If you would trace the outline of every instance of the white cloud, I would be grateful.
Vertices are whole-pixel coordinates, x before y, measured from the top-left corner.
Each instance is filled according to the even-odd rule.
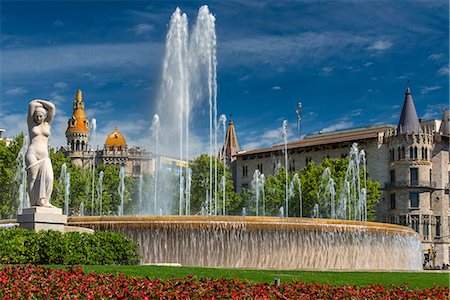
[[[2,63],[1,74],[6,78],[16,75],[23,76],[23,74],[42,74],[53,71],[62,71],[69,72],[78,69],[89,69],[106,67],[110,70],[118,67],[122,68],[148,67],[149,63],[156,65],[159,61],[160,57],[156,54],[163,49],[162,44],[150,43],[131,43],[127,44],[94,44],[72,45],[56,46],[2,50]],[[148,54],[153,52],[153,56]]]
[[[368,67],[374,64],[373,63],[372,61],[368,61],[370,62],[365,62],[367,63],[363,64],[364,67]]]
[[[421,94],[427,94],[427,93],[441,89],[441,86],[437,85],[433,86],[426,86],[421,88]]]
[[[9,89],[4,92],[8,95],[13,96],[25,95],[24,94],[28,93],[28,90],[23,87],[16,87]]]
[[[273,85],[272,90],[280,90],[283,89],[279,86],[274,86]]]
[[[440,75],[449,76],[449,66],[448,64],[443,66],[438,70],[438,72]]]
[[[321,70],[324,75],[331,75],[331,74],[333,71],[333,67],[330,67],[328,66],[321,69]]]
[[[361,115],[363,111],[362,109],[355,109],[351,111],[351,116],[353,116],[353,117]]]
[[[348,119],[342,119],[336,123],[326,127],[321,130],[323,132],[329,132],[346,129],[350,128],[354,126],[354,123],[351,121],[346,120]]]
[[[68,86],[67,83],[63,82],[58,82],[54,84],[55,89],[56,88],[63,89],[67,87]]]
[[[432,119],[441,119],[442,113],[444,109],[448,109],[448,105],[446,105],[443,103],[438,103],[436,104],[428,104],[425,110],[425,114],[421,118],[427,120]]]
[[[61,20],[57,20],[53,23],[54,27],[60,27],[64,25],[64,24]]]
[[[369,50],[382,51],[386,50],[392,47],[393,43],[388,40],[378,40],[371,44],[368,48]]]
[[[429,61],[430,60],[435,61],[439,60],[443,57],[443,53],[434,53],[428,56]]]
[[[135,34],[139,35],[152,31],[155,27],[156,26],[149,24],[145,23],[141,23],[134,26],[134,27],[129,30],[133,31]]]

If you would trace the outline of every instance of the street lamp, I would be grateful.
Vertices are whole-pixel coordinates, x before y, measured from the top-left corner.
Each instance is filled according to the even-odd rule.
[[[296,111],[298,119],[298,140],[302,139],[301,138],[301,120],[302,106],[302,102],[299,101],[297,105]]]

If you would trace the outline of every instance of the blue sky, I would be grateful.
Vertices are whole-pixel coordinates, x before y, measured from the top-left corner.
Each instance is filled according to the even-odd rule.
[[[34,98],[49,99],[56,103],[58,111],[52,134],[52,146],[66,145],[64,134],[77,87],[83,90],[88,118],[96,117],[99,128],[99,145],[116,125],[131,145],[149,145],[148,133],[160,82],[165,37],[170,16],[177,6],[187,13],[191,26],[201,5],[207,4],[216,17],[218,48],[218,112],[233,116],[241,148],[248,150],[279,143],[279,129],[284,118],[289,119],[291,140],[296,138],[296,104],[300,98],[303,104],[302,134],[386,123],[397,124],[406,86],[409,79],[419,117],[427,119],[441,117],[442,109],[449,106],[449,1],[232,1],[73,1],[1,1],[0,5],[1,22],[0,93],[0,128],[5,128],[9,137],[26,128],[25,117],[28,102]],[[194,128],[199,136],[208,136],[208,110],[206,101],[204,106],[197,108]],[[203,138],[194,148],[204,150],[207,143]]]

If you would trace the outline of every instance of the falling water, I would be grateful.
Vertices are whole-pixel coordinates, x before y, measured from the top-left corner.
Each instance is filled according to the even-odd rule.
[[[100,171],[98,180],[97,189],[97,201],[99,209],[99,216],[101,216],[103,215],[102,204],[102,199],[103,187],[102,185],[104,173],[103,171]]]
[[[95,163],[96,153],[95,148],[91,148],[92,152],[92,189],[91,210],[91,214],[93,217],[94,213],[94,208],[95,188]],[[96,143],[96,136],[97,136],[96,132],[97,128],[96,120],[97,119],[93,118],[90,124],[90,133],[89,138],[91,146],[91,147],[95,147]]]
[[[190,215],[190,198],[191,184],[191,180],[192,172],[191,168],[187,168],[186,171],[186,193],[185,198],[186,196],[185,205],[186,203],[185,212],[186,215]]]
[[[23,143],[21,148],[17,156],[16,161],[16,167],[15,182],[17,182],[19,187],[18,188],[19,200],[17,213],[21,215],[23,208],[30,208],[30,202],[29,197],[27,191],[27,176],[25,158],[26,153],[28,149],[29,141],[28,135],[24,135],[23,139]]]
[[[69,215],[69,204],[70,186],[70,174],[68,171],[65,175],[65,197],[64,206],[65,214],[68,215]]]
[[[70,174],[71,173],[67,172],[67,167],[65,163],[63,163],[61,167],[61,170],[59,180],[59,185],[63,188],[64,194],[64,213],[69,216],[69,205],[70,185]]]
[[[79,214],[80,216],[84,216],[84,202],[81,202],[79,206]]]
[[[302,217],[303,215],[302,209],[303,209],[302,199],[301,182],[297,172],[295,173],[290,183],[289,192],[289,197],[292,198],[295,196],[295,190],[296,186],[298,187],[299,201],[299,217]]]
[[[142,196],[143,180],[143,176],[141,173],[139,176],[138,197],[139,203],[139,214],[142,215],[143,213],[142,200]]]
[[[160,119],[158,114],[154,114],[152,121],[151,131],[153,139],[154,139],[154,155],[155,161],[154,180],[153,193],[154,191],[153,200],[153,214],[157,215],[158,189],[158,184],[159,162],[159,150],[160,152],[159,146],[160,148],[159,141],[159,137]]]
[[[125,187],[124,182],[125,172],[125,168],[126,167],[122,166],[120,168],[119,180],[120,180],[119,184],[118,191],[120,198],[120,203],[118,213],[119,216],[123,216],[124,212],[124,193]]]
[[[261,176],[259,169],[254,170],[253,179],[251,183],[253,193],[255,197],[255,207],[256,211],[255,213],[257,217],[259,214],[259,206],[260,188],[260,174]]]
[[[285,216],[287,217],[289,216],[288,211],[289,213],[288,206],[288,197],[289,199],[288,190],[288,161],[287,142],[287,136],[288,124],[287,120],[283,120],[281,133],[283,140],[284,144],[285,160],[285,177],[286,175],[285,182]]]
[[[329,166],[323,171],[319,188],[319,204],[323,211],[322,216],[327,218],[336,219],[335,198],[335,183],[332,177],[331,172]]]
[[[160,153],[171,156],[175,155],[173,147],[174,140],[178,140],[178,153],[180,161],[186,161],[186,170],[188,166],[188,160],[190,155],[189,148],[191,112],[193,107],[207,98],[209,105],[209,127],[210,131],[209,138],[210,169],[209,188],[209,209],[212,213],[212,198],[214,193],[213,186],[213,169],[212,158],[217,152],[217,134],[212,134],[217,131],[217,124],[212,120],[217,120],[217,92],[216,71],[217,67],[216,50],[215,17],[209,12],[208,6],[202,6],[199,10],[198,16],[190,38],[189,39],[187,17],[178,7],[172,15],[166,39],[166,45],[161,86],[157,110],[164,120],[164,124],[161,128],[162,138],[161,145],[163,149]],[[179,176],[179,212],[182,213],[182,206],[186,187],[182,184],[183,164],[180,163]],[[164,205],[171,209],[172,205]],[[171,210],[164,213],[171,213]],[[169,198],[165,194],[165,199]]]
[[[226,143],[227,145],[225,138],[226,140],[226,117],[223,113],[219,118],[219,122],[222,128],[224,147],[222,152],[223,160],[223,168],[222,185],[222,189],[223,197],[222,202],[223,200],[222,209],[222,214],[225,215],[226,213],[226,206],[225,202],[226,196]]]

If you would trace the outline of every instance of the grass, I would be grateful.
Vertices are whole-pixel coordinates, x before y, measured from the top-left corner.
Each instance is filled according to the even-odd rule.
[[[100,273],[115,273],[119,272],[128,275],[152,278],[160,278],[164,280],[171,278],[181,278],[193,274],[200,278],[204,277],[238,279],[241,281],[273,283],[275,278],[280,278],[281,282],[300,281],[311,283],[334,284],[338,286],[349,285],[366,286],[372,284],[381,284],[385,286],[396,285],[407,283],[413,288],[428,288],[436,285],[441,286],[450,286],[450,273],[438,272],[344,272],[310,271],[264,270],[230,269],[188,267],[152,266],[109,266],[83,266],[84,271]]]

